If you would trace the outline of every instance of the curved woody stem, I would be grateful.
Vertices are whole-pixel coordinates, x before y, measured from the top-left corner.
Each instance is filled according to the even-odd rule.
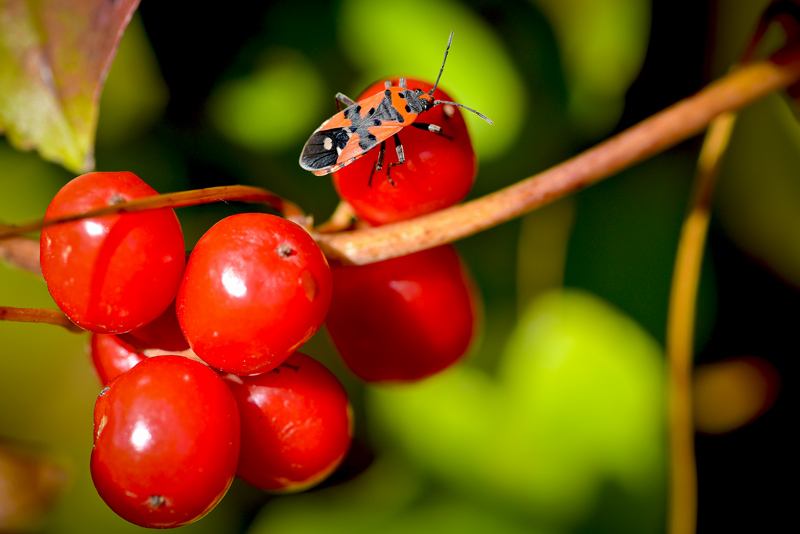
[[[648,158],[700,132],[718,115],[737,110],[767,95],[785,88],[800,79],[800,48],[788,48],[771,59],[751,63],[725,76],[694,95],[675,104],[598,145],[552,168],[499,191],[469,202],[410,220],[383,226],[329,234],[316,234],[315,238],[331,261],[338,264],[364,264],[396,257],[461,239],[509,220],[597,182]]]
[[[298,206],[262,188],[240,185],[233,185],[171,193],[124,202],[85,212],[78,213],[45,221],[37,220],[26,224],[16,225],[0,225],[0,240],[38,230],[51,225],[92,217],[162,208],[178,208],[222,201],[237,201],[267,204],[279,212],[285,217],[301,224],[305,224],[306,216]]]
[[[668,511],[668,533],[673,534],[690,534],[696,532],[697,508],[697,481],[694,434],[692,379],[695,314],[703,255],[711,213],[712,198],[718,172],[735,120],[735,113],[726,113],[714,119],[708,131],[700,154],[692,199],[682,226],[676,257],[668,310],[666,342],[668,381],[670,481]]]
[[[82,328],[71,322],[61,310],[57,310],[42,308],[21,308],[0,306],[0,320],[19,322],[42,323],[60,326],[74,333],[81,333],[85,332]]]

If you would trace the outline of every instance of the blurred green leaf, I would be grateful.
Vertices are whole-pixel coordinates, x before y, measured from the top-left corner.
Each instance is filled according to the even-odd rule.
[[[773,271],[796,286],[800,286],[800,211],[796,208],[800,203],[800,181],[797,170],[800,166],[800,126],[786,103],[778,96],[770,96],[741,112],[731,139],[721,173],[718,198],[718,210],[720,218],[732,240],[749,253],[768,265]]]
[[[492,119],[496,125],[491,126],[470,112],[464,112],[474,144],[481,157],[490,159],[499,157],[511,146],[522,128],[528,101],[522,79],[501,39],[487,22],[460,2],[449,0],[431,0],[424,3],[424,16],[416,16],[410,25],[399,18],[396,4],[386,2],[375,2],[368,0],[345,0],[342,5],[339,17],[339,35],[343,36],[341,45],[351,62],[361,68],[361,76],[356,78],[354,94],[376,80],[396,75],[417,78],[434,82],[439,71],[450,31],[454,31],[454,38],[440,86],[456,101],[479,111]],[[383,41],[378,37],[373,24],[364,24],[365,14],[373,21],[397,21],[397,25],[403,25],[402,32]]]
[[[167,87],[161,75],[157,61],[139,16],[134,16],[126,29],[104,87],[100,101],[100,107],[97,142],[119,145],[125,143],[143,134],[162,114],[166,106],[169,96]]]
[[[324,83],[312,63],[299,53],[288,49],[272,49],[264,53],[258,67],[246,77],[230,81],[216,91],[209,104],[209,113],[216,127],[232,141],[254,150],[281,150],[304,143],[306,137],[317,128],[324,111],[322,107]],[[287,97],[292,99],[293,104],[287,104]],[[332,94],[329,101],[333,102]]]
[[[615,125],[623,110],[625,93],[641,69],[647,48],[650,24],[650,2],[642,0],[532,0],[545,14],[550,21],[556,34],[563,60],[563,66],[569,91],[569,113],[573,120],[585,131],[594,136],[602,135]]]
[[[414,473],[404,468],[391,457],[384,457],[375,461],[368,470],[343,486],[338,486],[301,494],[280,497],[263,507],[247,534],[271,534],[275,532],[286,534],[311,534],[323,531],[329,534],[351,534],[382,531],[381,526],[390,523],[392,518],[397,516],[420,494],[420,481]]]
[[[463,534],[482,534],[492,532],[506,534],[536,534],[541,532],[478,504],[462,501],[440,488],[434,492],[426,491],[418,475],[400,460],[390,455],[379,458],[367,471],[345,485],[326,488],[312,493],[279,498],[269,503],[262,509],[247,534],[315,534],[323,531],[329,534],[368,534],[376,532],[391,534],[402,534],[412,532],[423,534],[439,534],[443,532],[457,532]]]
[[[536,210],[524,216],[522,220],[517,258],[517,303],[520,310],[524,310],[532,300],[547,290],[561,287],[563,283],[569,239],[575,216],[575,203],[573,198],[567,197]]]
[[[551,292],[534,301],[521,318],[502,361],[497,381],[464,365],[411,386],[372,389],[367,399],[371,421],[381,441],[400,447],[417,464],[460,492],[472,493],[535,519],[541,524],[570,529],[588,525],[601,514],[604,532],[647,532],[660,530],[664,477],[663,359],[660,347],[637,324],[598,298],[579,291]]]
[[[103,82],[113,59],[120,37],[139,1],[82,0],[74,2],[15,0],[4,0],[0,5],[0,132],[4,132],[12,145],[21,150],[36,148],[45,159],[55,161],[76,172],[86,172],[94,167],[93,147],[97,121],[98,100]]]
[[[44,161],[33,153],[22,153],[9,147],[4,143],[0,143],[0,223],[21,223],[43,217],[49,203],[60,188],[72,175],[63,169]]]

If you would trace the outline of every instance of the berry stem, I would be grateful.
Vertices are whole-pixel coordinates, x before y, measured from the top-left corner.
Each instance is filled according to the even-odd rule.
[[[353,227],[353,224],[356,220],[356,216],[352,207],[346,201],[341,201],[329,219],[329,220],[317,226],[314,230],[320,234],[333,233],[347,230]]]
[[[46,309],[42,308],[21,308],[0,306],[0,321],[4,320],[8,321],[21,322],[42,323],[60,326],[74,333],[83,333],[84,330],[70,321],[64,313],[59,310]]]
[[[87,218],[130,212],[162,208],[177,208],[222,201],[238,201],[256,203],[265,203],[278,211],[286,218],[302,224],[306,223],[306,216],[298,206],[270,192],[260,188],[240,185],[207,188],[160,195],[112,205],[103,208],[52,219],[47,221],[39,220],[20,225],[6,225],[0,226],[0,240],[38,230],[50,225]]]
[[[703,255],[711,212],[713,192],[722,157],[727,147],[735,120],[735,113],[725,113],[714,119],[707,132],[699,159],[692,200],[683,224],[677,250],[668,311],[666,343],[668,374],[670,477],[669,502],[669,534],[689,534],[696,531],[697,506],[697,479],[694,437],[692,378],[695,314]]]
[[[0,258],[6,262],[16,266],[41,277],[42,275],[39,256],[40,252],[40,245],[38,240],[22,237],[13,237],[0,240]]]
[[[314,236],[332,264],[366,264],[404,255],[458,240],[512,219],[595,183],[669,148],[701,131],[718,115],[740,109],[774,92],[784,89],[800,79],[800,45],[783,50],[769,59],[753,62],[734,71],[700,91],[563,163],[506,188],[472,201],[410,220],[381,226],[334,233],[314,232]],[[308,219],[298,207],[263,189],[246,186],[225,186],[163,195],[130,202],[47,222],[37,221],[26,225],[10,226],[0,225],[0,240],[37,230],[46,225],[89,217],[165,207],[181,207],[226,200],[267,203],[304,227],[308,227]],[[14,263],[15,254],[2,253]]]
[[[669,148],[701,131],[718,115],[739,109],[767,95],[785,88],[800,79],[800,46],[788,47],[769,59],[751,63],[732,72],[693,95],[673,105],[613,137],[557,166],[496,192],[466,203],[406,221],[353,231],[314,235],[332,263],[345,264],[366,264],[403,255],[455,241],[502,223],[597,182]]]

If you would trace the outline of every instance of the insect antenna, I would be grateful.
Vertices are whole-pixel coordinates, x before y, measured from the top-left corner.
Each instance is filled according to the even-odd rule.
[[[446,101],[436,100],[433,102],[433,106],[441,104],[448,104],[463,108],[474,113],[491,125],[493,125],[493,121],[481,113],[477,111],[462,104],[454,102]]]
[[[435,83],[431,90],[428,94],[432,96],[435,90],[438,85],[440,79],[445,65],[447,56],[453,39],[454,31],[451,31],[445,53],[444,58],[439,74]]]

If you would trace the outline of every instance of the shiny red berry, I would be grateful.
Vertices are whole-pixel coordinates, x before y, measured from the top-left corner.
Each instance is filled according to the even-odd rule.
[[[346,392],[335,376],[326,368],[315,360],[301,353],[294,353],[284,363],[267,373],[248,377],[241,377],[228,374],[225,378],[238,403],[242,428],[241,450],[237,475],[248,483],[265,490],[284,492],[304,490],[324,480],[342,461],[350,445],[352,430],[352,413]]]
[[[173,301],[161,315],[151,322],[120,336],[137,349],[160,349],[166,351],[182,351],[190,348],[182,333],[176,314],[175,304]]]
[[[408,381],[420,379],[440,371],[457,361],[467,352],[476,330],[479,309],[475,286],[453,247],[447,245],[369,265],[342,267],[334,270],[334,291],[330,310],[326,323],[328,331],[339,353],[352,372],[365,381]]]
[[[240,433],[239,418],[235,400],[224,382],[213,370],[199,362],[178,356],[161,356],[147,359],[111,381],[98,397],[94,417],[94,445],[91,457],[91,473],[97,491],[109,507],[124,519],[141,526],[156,528],[171,528],[191,523],[209,512],[225,494],[234,477],[238,460]]]
[[[456,106],[441,104],[420,115],[416,122],[434,124],[442,128],[442,135],[412,127],[403,128],[398,135],[404,148],[405,164],[391,167],[390,176],[394,186],[386,177],[388,163],[398,161],[393,140],[387,140],[384,169],[375,172],[370,182],[370,176],[378,157],[379,149],[374,149],[356,161],[333,174],[333,182],[341,198],[349,203],[360,217],[371,224],[383,224],[404,220],[452,206],[465,198],[473,185],[477,169],[477,161],[461,111]],[[430,91],[432,84],[415,79],[407,79],[408,88]],[[372,85],[360,95],[357,100],[382,91],[385,83],[381,81]],[[433,93],[436,99],[454,101],[439,88]],[[393,84],[398,84],[399,78],[392,78]]]
[[[94,368],[100,381],[104,386],[117,376],[127,371],[145,359],[145,355],[117,335],[92,333],[89,344],[89,353]]]
[[[43,229],[40,242],[41,267],[49,290],[57,305],[78,325],[93,332],[114,333],[127,332],[150,322],[159,316],[173,300],[182,276],[185,264],[184,242],[180,225],[174,212],[169,208],[139,212],[119,214],[52,225]],[[77,177],[64,186],[52,200],[45,214],[45,220],[110,206],[125,201],[157,195],[156,191],[131,172],[96,172]]]
[[[246,213],[228,217],[210,228],[192,251],[177,298],[177,314],[183,333],[197,355],[211,366],[223,371],[240,375],[259,374],[275,368],[314,334],[324,321],[330,303],[332,276],[326,259],[318,246],[305,230],[295,223],[276,216],[259,213]]]

